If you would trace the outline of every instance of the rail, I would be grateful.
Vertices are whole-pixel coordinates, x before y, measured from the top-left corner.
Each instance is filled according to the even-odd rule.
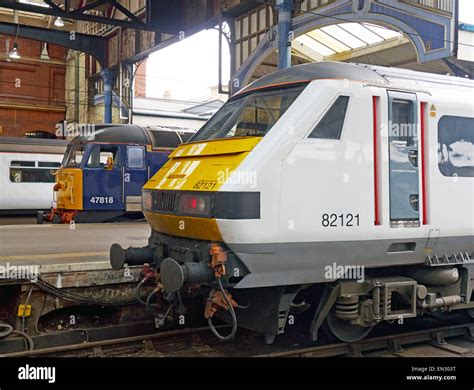
[[[130,353],[128,349],[132,348],[140,353],[152,353],[160,356],[173,355],[177,346],[182,345],[183,350],[189,349],[189,343],[198,344],[194,352],[196,356],[235,356],[260,357],[325,357],[348,356],[363,356],[363,354],[378,351],[387,351],[396,356],[403,356],[403,347],[421,345],[429,345],[459,356],[470,354],[471,350],[448,343],[446,339],[463,337],[474,341],[474,322],[465,323],[447,326],[442,326],[421,330],[386,335],[365,339],[359,342],[349,344],[340,342],[320,345],[308,345],[301,347],[264,346],[258,346],[262,339],[252,332],[244,336],[246,347],[245,351],[236,352],[235,343],[221,343],[211,335],[208,327],[201,327],[169,330],[154,333],[149,326],[138,331],[132,324],[107,328],[112,331],[103,333],[99,327],[94,331],[90,331],[90,337],[97,340],[83,340],[79,342],[74,337],[75,342],[58,345],[50,342],[54,334],[42,336],[33,336],[35,345],[42,345],[44,347],[29,351],[2,353],[0,357],[70,356],[120,356],[120,353]],[[42,338],[46,338],[50,341],[46,346]],[[167,344],[173,347],[170,351],[166,351]],[[266,349],[267,353],[258,353],[262,349]],[[249,343],[250,339],[255,343],[252,347]],[[218,328],[228,327],[228,325],[222,325]],[[62,336],[62,340],[69,338]]]

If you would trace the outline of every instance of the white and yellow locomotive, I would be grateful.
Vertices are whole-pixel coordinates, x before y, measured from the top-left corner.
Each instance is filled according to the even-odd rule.
[[[324,62],[298,66],[271,74],[256,81],[231,98],[190,140],[173,151],[167,163],[148,181],[143,190],[143,211],[153,231],[147,247],[123,249],[117,243],[110,249],[113,268],[149,263],[155,268],[159,278],[158,289],[171,296],[190,286],[199,286],[208,296],[205,314],[210,320],[214,313],[234,324],[233,335],[237,325],[263,333],[269,342],[284,329],[290,311],[299,312],[311,306],[315,312],[309,333],[315,341],[322,323],[326,320],[329,330],[339,339],[349,342],[361,340],[378,322],[419,316],[429,312],[462,309],[473,312],[474,248],[474,81],[397,69],[354,64]]]

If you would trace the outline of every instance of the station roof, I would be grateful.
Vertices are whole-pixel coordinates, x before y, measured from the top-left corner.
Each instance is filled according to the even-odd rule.
[[[467,74],[474,74],[474,52],[472,48],[474,25],[463,23],[459,25],[460,36],[457,56],[420,63],[414,46],[410,40],[400,32],[386,27],[364,22],[357,23],[349,22],[344,22],[313,30],[294,39],[292,43],[292,66],[307,63],[327,61],[347,62],[407,69],[430,73],[455,75],[452,63],[459,72],[463,71]],[[271,53],[256,69],[249,81],[251,82],[274,72],[277,68],[277,53]]]
[[[368,23],[341,23],[319,28],[294,39],[299,43],[318,53],[324,57],[378,44],[391,39],[403,37],[401,33],[384,27],[375,25]]]

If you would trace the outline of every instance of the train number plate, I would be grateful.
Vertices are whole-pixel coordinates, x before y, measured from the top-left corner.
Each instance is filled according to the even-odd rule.
[[[193,189],[200,190],[212,190],[216,187],[217,183],[216,181],[200,180],[194,184]]]
[[[355,227],[359,226],[359,214],[355,214],[349,213],[345,214],[343,213],[338,215],[334,213],[330,214],[331,213],[326,213],[322,215],[322,220],[321,222],[323,227]]]
[[[114,202],[114,198],[112,197],[96,196],[90,198],[90,203],[97,204],[113,204]]]

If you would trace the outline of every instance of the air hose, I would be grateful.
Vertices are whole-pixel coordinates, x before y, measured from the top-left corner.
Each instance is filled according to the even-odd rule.
[[[4,323],[0,323],[0,339],[2,339],[8,337],[13,331],[14,330],[12,326],[8,324]]]
[[[208,317],[208,323],[210,328],[212,332],[216,337],[222,341],[226,341],[230,340],[234,338],[237,330],[237,320],[235,312],[232,304],[228,298],[224,289],[222,285],[221,278],[217,278],[217,283],[220,290],[227,305],[232,318],[232,329],[229,335],[225,336],[221,335],[217,330],[212,321],[212,317]]]
[[[35,346],[33,339],[27,334],[24,332],[16,330],[10,325],[5,323],[0,323],[0,339],[3,339],[8,337],[11,335],[18,335],[25,339],[27,346],[28,351],[30,351],[34,350]]]
[[[146,305],[146,301],[141,297],[140,292],[141,288],[146,281],[145,279],[142,279],[137,285],[135,289],[135,296],[138,302],[144,305]]]
[[[154,289],[147,297],[145,304],[148,311],[156,317],[157,315],[154,310],[153,307],[154,305],[156,308],[156,304],[152,304],[151,301],[151,300],[154,295],[155,297],[157,293]]]
[[[35,345],[33,339],[26,333],[22,331],[14,330],[13,329],[12,333],[20,336],[24,338],[27,344],[27,347],[28,351],[32,351],[35,349]]]

